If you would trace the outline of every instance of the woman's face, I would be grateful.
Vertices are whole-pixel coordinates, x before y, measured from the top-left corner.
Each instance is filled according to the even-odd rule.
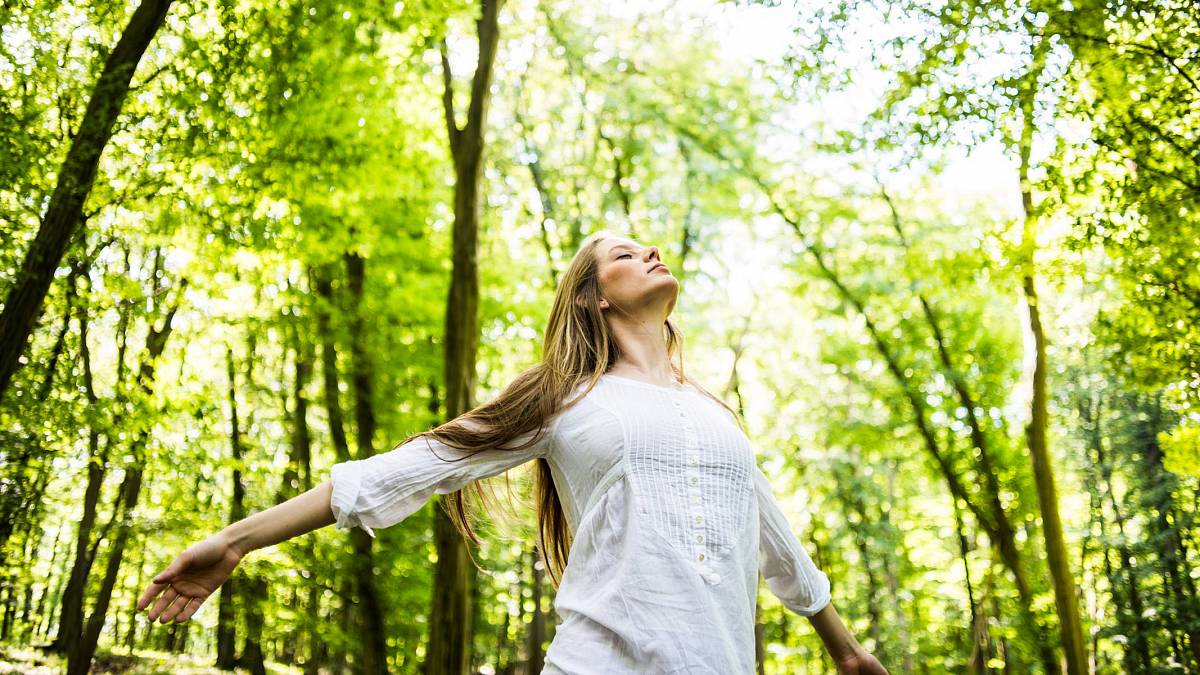
[[[626,238],[604,238],[597,244],[598,270],[602,298],[601,307],[607,309],[614,305],[629,313],[638,313],[657,306],[662,308],[664,321],[674,307],[678,291],[678,282],[669,269],[661,261],[657,246],[644,246]]]

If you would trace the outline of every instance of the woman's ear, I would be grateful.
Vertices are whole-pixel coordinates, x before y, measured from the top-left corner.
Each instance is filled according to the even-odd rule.
[[[599,301],[599,307],[602,309],[607,309],[609,305],[608,301],[602,297],[601,297]],[[585,300],[581,297],[576,297],[575,302],[579,307],[585,307]]]

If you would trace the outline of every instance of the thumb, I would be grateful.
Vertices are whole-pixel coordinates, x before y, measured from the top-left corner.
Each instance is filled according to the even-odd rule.
[[[156,583],[164,583],[169,581],[188,567],[191,561],[191,554],[190,550],[185,550],[166,568],[152,579]]]

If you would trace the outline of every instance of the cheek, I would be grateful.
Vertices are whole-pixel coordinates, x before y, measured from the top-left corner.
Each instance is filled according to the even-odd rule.
[[[610,289],[619,288],[623,283],[627,282],[629,275],[620,269],[619,266],[611,266],[603,271],[599,276],[599,280],[603,288]]]

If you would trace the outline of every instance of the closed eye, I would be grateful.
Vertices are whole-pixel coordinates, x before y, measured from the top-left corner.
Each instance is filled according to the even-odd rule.
[[[632,254],[628,253],[626,253],[624,254],[618,255],[616,259],[618,259],[618,260],[626,256],[632,257]]]

